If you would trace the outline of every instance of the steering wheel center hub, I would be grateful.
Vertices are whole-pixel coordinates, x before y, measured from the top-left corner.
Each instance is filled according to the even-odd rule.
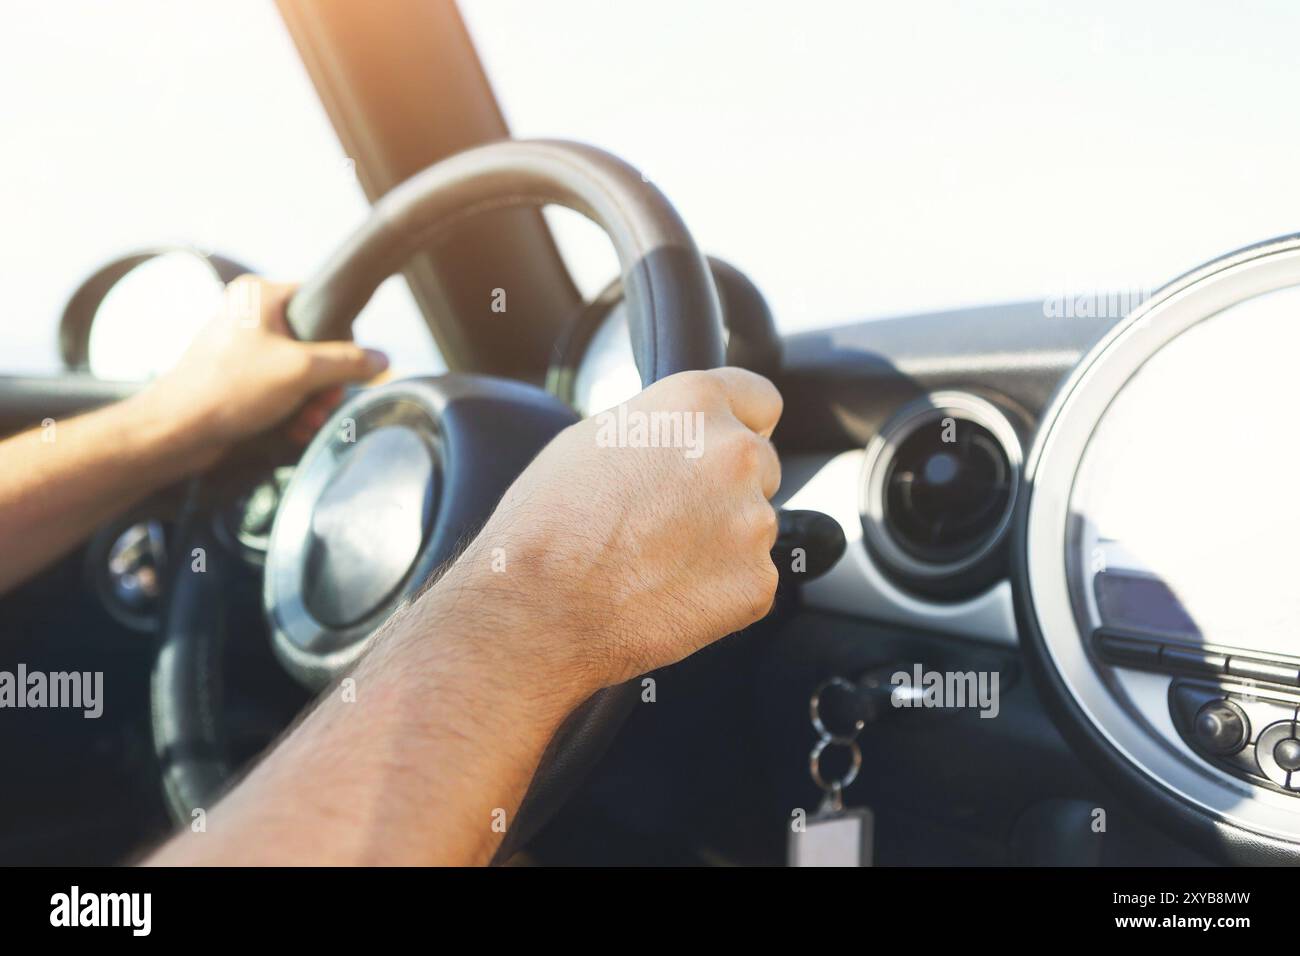
[[[367,434],[340,463],[314,505],[302,573],[303,600],[311,616],[328,627],[345,628],[364,620],[395,593],[409,574],[429,531],[436,497],[436,470],[429,445],[414,429],[390,424]]]
[[[422,584],[437,563],[432,541],[446,490],[443,478],[445,446],[437,390],[417,381],[364,391],[347,402],[307,448],[281,500],[268,547],[264,583],[264,605],[282,663],[308,686],[322,686],[349,666],[363,650],[367,638],[401,600]]]

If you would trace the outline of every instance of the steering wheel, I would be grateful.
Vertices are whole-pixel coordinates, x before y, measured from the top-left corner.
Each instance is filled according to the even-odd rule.
[[[264,607],[277,657],[295,679],[318,690],[347,672],[363,652],[376,628],[480,527],[513,479],[554,435],[577,418],[572,410],[540,388],[495,378],[458,374],[402,381],[363,391],[341,405],[307,448],[281,500],[268,548],[264,584]],[[557,141],[506,141],[471,149],[423,170],[376,202],[369,217],[292,299],[286,316],[295,334],[305,340],[349,338],[352,322],[380,284],[448,227],[479,212],[506,206],[560,204],[581,212],[605,229],[619,257],[634,355],[644,386],[682,370],[717,367],[724,355],[720,310],[711,272],[679,216],[663,195],[623,161],[590,146]],[[233,778],[222,725],[223,557],[207,513],[182,523],[151,686],[153,736],[169,811],[179,823],[216,800]],[[496,857],[502,860],[526,842],[564,801],[606,748],[637,698],[635,685],[628,684],[599,691],[571,716],[552,740]],[[207,553],[204,573],[194,572],[189,557],[199,547]]]

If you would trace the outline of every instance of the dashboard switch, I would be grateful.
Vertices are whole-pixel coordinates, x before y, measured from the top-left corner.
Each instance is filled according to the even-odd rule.
[[[1284,738],[1274,746],[1273,757],[1279,767],[1289,773],[1300,769],[1300,739],[1292,738]]]
[[[1232,656],[1228,662],[1228,673],[1232,676],[1247,678],[1254,680],[1295,686],[1300,684],[1300,670],[1294,666],[1271,661]]]
[[[1197,741],[1207,750],[1217,755],[1226,756],[1240,751],[1248,741],[1250,736],[1249,722],[1243,711],[1231,701],[1221,699],[1208,702],[1197,712],[1193,725],[1193,730]]]
[[[1296,784],[1300,784],[1300,777],[1294,783],[1292,770],[1300,768],[1300,742],[1297,738],[1298,725],[1293,719],[1274,723],[1262,730],[1256,743],[1256,758],[1261,772],[1276,785],[1288,789],[1296,789]]]
[[[1161,645],[1153,641],[1114,633],[1104,629],[1097,629],[1094,638],[1097,650],[1103,659],[1113,664],[1135,666],[1150,669],[1159,669]]]
[[[783,583],[805,583],[823,575],[837,563],[846,550],[846,540],[843,529],[837,520],[818,511],[780,509],[778,516],[778,538],[770,553]]]

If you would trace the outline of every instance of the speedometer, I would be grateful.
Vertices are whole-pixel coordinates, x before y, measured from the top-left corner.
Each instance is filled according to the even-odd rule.
[[[642,391],[641,377],[633,356],[627,309],[623,298],[621,280],[615,280],[581,310],[556,350],[557,357],[548,372],[547,389],[571,405],[585,417],[621,404]],[[758,288],[743,272],[718,258],[707,258],[722,310],[727,363],[771,376],[780,366],[782,347],[770,309]]]
[[[1300,859],[1300,599],[1296,545],[1300,540],[1300,455],[1295,426],[1295,361],[1300,352],[1300,236],[1234,252],[1174,282],[1124,320],[1078,365],[1046,413],[1030,459],[1017,536],[1016,584],[1022,635],[1044,689],[1069,729],[1118,784],[1159,805],[1167,817],[1238,859]]]

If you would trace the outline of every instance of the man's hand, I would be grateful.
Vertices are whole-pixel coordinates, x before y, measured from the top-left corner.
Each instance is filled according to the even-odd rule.
[[[484,529],[442,579],[388,622],[351,675],[351,703],[335,690],[212,812],[206,834],[183,833],[151,858],[159,864],[481,863],[489,860],[515,813],[543,752],[568,713],[596,689],[677,660],[764,615],[773,600],[777,574],[769,556],[777,525],[768,499],[779,483],[779,465],[768,438],[781,412],[781,398],[767,380],[737,369],[682,373],[661,381],[630,402],[627,412],[699,412],[703,427],[695,447],[619,447],[600,441],[600,417],[574,425],[553,440],[515,482]]]
[[[692,447],[603,447],[600,438],[608,423],[601,415],[576,424],[554,439],[515,482],[477,539],[438,586],[444,590],[466,589],[545,626],[543,634],[520,652],[542,671],[580,682],[582,694],[680,660],[705,645],[764,616],[772,604],[778,576],[769,554],[777,536],[777,517],[769,501],[780,483],[780,463],[769,439],[783,409],[780,394],[764,377],[736,368],[675,374],[653,385],[627,404],[629,417],[662,413],[691,416]]]
[[[304,409],[310,397],[324,395],[328,403],[337,401],[339,386],[366,381],[384,371],[389,363],[383,354],[345,341],[306,343],[293,339],[285,319],[285,307],[296,287],[245,275],[228,285],[221,312],[201,330],[174,370],[161,377],[149,390],[195,428],[209,460],[237,441],[276,426],[303,409],[304,438],[322,425],[329,409],[319,401]]]

